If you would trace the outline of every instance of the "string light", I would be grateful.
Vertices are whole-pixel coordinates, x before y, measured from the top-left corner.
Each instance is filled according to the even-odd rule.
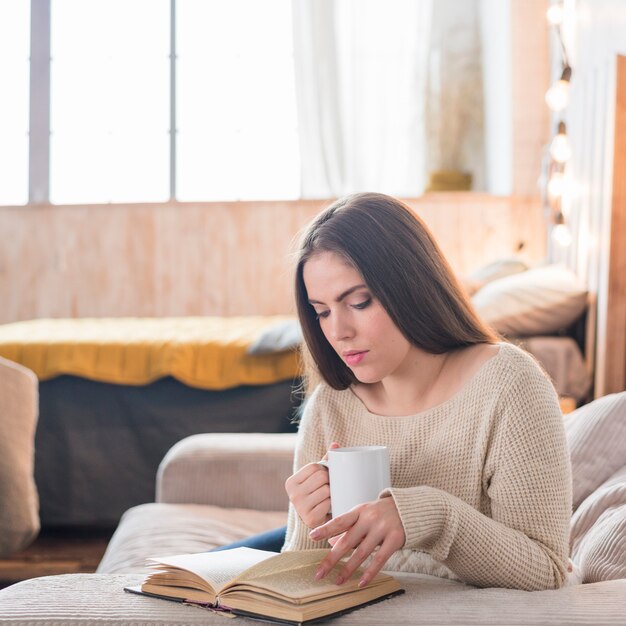
[[[546,211],[546,215],[551,216],[552,227],[551,232],[551,239],[557,245],[564,248],[570,245],[572,241],[572,236],[565,219],[563,212],[563,199],[567,192],[568,181],[565,174],[566,165],[572,156],[572,149],[568,136],[565,122],[561,119],[557,125],[555,134],[550,143],[548,152],[549,160],[546,165],[547,174],[544,179],[544,200]],[[552,84],[545,95],[545,102],[553,113],[561,113],[566,109],[569,103],[572,72],[561,32],[561,26],[565,17],[563,2],[559,0],[551,4],[548,9],[546,15],[548,22],[554,29],[557,36],[562,58],[562,68],[560,78]]]
[[[562,198],[564,190],[565,184],[565,176],[563,172],[559,171],[554,171],[550,176],[547,184],[547,188],[548,194],[551,199],[558,199]]]
[[[551,86],[545,95],[545,99],[548,106],[553,112],[560,112],[565,109],[569,102],[569,89],[572,70],[568,65],[563,70],[560,79]]]
[[[552,26],[559,26],[562,24],[564,17],[564,10],[562,4],[558,3],[559,4],[552,4],[547,10],[546,16],[549,22]]]
[[[566,124],[561,120],[558,125],[557,135],[553,139],[550,146],[550,154],[555,161],[560,164],[566,163],[571,157],[572,151],[570,143],[566,133]]]
[[[562,212],[559,212],[556,217],[554,226],[551,233],[552,240],[558,245],[564,248],[569,246],[572,241],[572,236],[570,231],[565,222]]]

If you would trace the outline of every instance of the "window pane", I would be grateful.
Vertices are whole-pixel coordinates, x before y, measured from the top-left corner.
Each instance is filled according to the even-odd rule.
[[[51,200],[55,203],[90,203],[163,201],[169,198],[169,0],[51,0],[51,19]]]
[[[180,200],[288,199],[300,197],[300,170],[293,63],[291,0],[177,0],[177,195]]]
[[[29,108],[30,3],[25,0],[1,0],[0,5],[0,85],[2,85],[2,95],[0,99],[0,205],[13,205],[26,204],[28,197],[28,142]]]

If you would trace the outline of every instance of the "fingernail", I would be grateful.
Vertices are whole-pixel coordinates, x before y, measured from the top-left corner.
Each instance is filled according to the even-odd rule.
[[[362,587],[366,585],[367,584],[367,580],[364,578],[363,578],[359,581],[358,586],[361,587]]]
[[[317,570],[315,574],[315,580],[319,580],[323,578],[324,576],[324,570],[320,568],[320,569]]]
[[[335,581],[336,586],[337,585],[339,585],[343,584],[344,580],[345,579],[341,576],[338,576]]]
[[[320,537],[321,533],[322,532],[317,529],[313,529],[309,534],[309,537],[313,539],[316,539]]]

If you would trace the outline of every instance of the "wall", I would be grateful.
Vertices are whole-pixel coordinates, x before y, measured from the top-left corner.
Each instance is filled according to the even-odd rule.
[[[289,248],[295,233],[324,205],[324,201],[141,205],[0,207],[0,323],[47,316],[206,315],[267,314],[291,311]],[[548,137],[547,111],[543,99],[548,80],[547,28],[544,15],[548,0],[483,0],[493,32],[505,32],[492,56],[504,53],[509,73],[507,82],[498,81],[508,105],[507,139],[500,148],[508,151],[505,161],[513,167],[513,176],[506,181],[500,179],[502,170],[496,169],[494,187],[501,191],[513,185],[513,196],[496,197],[484,194],[434,194],[410,202],[432,227],[457,272],[465,273],[493,259],[514,253],[520,240],[526,243],[525,254],[533,261],[544,258],[545,236],[536,183],[539,173],[542,148]],[[497,135],[504,132],[498,124],[492,130]],[[497,165],[501,155],[491,155]]]
[[[44,317],[224,315],[291,313],[291,244],[298,231],[328,202],[320,201],[144,205],[129,205],[0,207],[0,323]],[[435,194],[408,201],[432,229],[454,268],[464,274],[491,260],[513,254],[521,243],[529,260],[542,260],[545,249],[544,225],[538,200],[519,197],[508,198],[462,192],[458,194]]]
[[[573,244],[565,251],[554,250],[554,256],[567,262],[588,284],[594,306],[592,320],[596,332],[589,335],[588,353],[594,356],[595,395],[626,389],[626,268],[624,222],[626,212],[623,183],[626,166],[625,112],[626,64],[617,62],[617,54],[626,54],[626,4],[621,0],[566,0],[566,20],[563,31],[573,70],[570,101],[566,118],[573,151],[570,169],[574,183],[572,191],[565,200],[564,211],[574,233]],[[618,94],[618,74],[621,75],[621,95]]]

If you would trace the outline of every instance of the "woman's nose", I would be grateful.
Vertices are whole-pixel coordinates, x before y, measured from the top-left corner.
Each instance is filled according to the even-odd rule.
[[[354,334],[354,329],[348,318],[342,315],[336,315],[332,318],[331,327],[332,340],[339,341],[351,338]]]

